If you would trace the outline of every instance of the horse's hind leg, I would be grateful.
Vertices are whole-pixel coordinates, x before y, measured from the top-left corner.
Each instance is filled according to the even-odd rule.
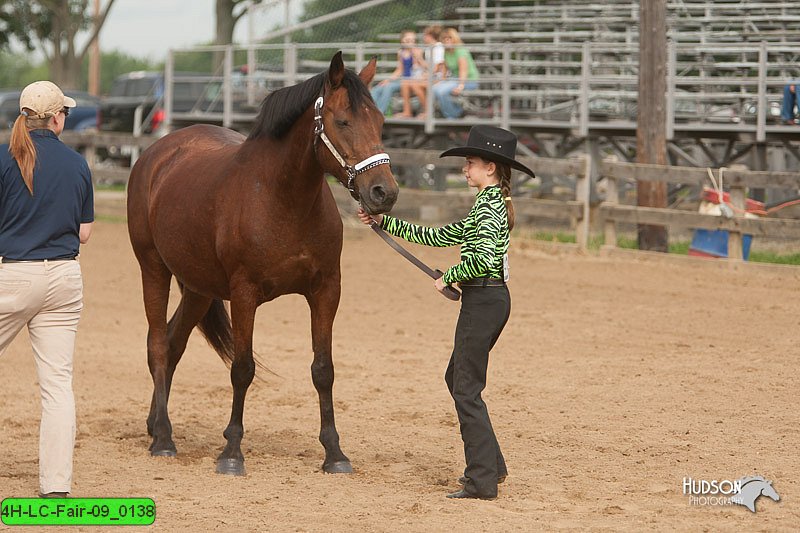
[[[172,275],[153,249],[142,254],[138,255],[142,273],[143,297],[146,316],[148,323],[147,348],[148,364],[154,385],[153,400],[151,406],[151,414],[148,418],[148,432],[154,437],[150,447],[151,455],[158,456],[176,456],[176,449],[171,436],[172,430],[167,411],[167,378],[169,363],[169,343],[167,333],[168,328],[166,318],[171,279]]]
[[[212,299],[183,288],[181,300],[167,326],[167,337],[168,345],[167,362],[165,376],[166,400],[168,404],[172,381],[175,370],[185,350],[188,339],[193,329],[209,309]],[[153,436],[153,427],[156,417],[156,391],[154,390],[147,422],[148,434]]]
[[[332,328],[340,297],[340,280],[337,275],[324,282],[318,290],[307,297],[311,312],[312,342],[314,357],[311,369],[313,382],[319,395],[321,426],[319,439],[326,451],[323,470],[328,473],[352,473],[351,463],[341,450],[339,442],[339,436],[335,426],[332,390],[334,379],[334,370],[332,358]]]

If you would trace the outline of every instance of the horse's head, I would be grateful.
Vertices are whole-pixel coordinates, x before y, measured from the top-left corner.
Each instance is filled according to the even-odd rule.
[[[317,146],[318,157],[325,171],[333,175],[349,189],[353,197],[360,202],[367,212],[373,214],[388,212],[393,206],[398,196],[398,186],[392,174],[388,156],[383,152],[382,137],[383,116],[373,103],[368,87],[376,71],[376,59],[372,59],[358,75],[345,69],[340,51],[331,60],[322,95],[315,103],[315,131],[318,137]]]
[[[741,488],[737,495],[731,497],[731,502],[747,507],[752,512],[756,512],[756,500],[762,495],[769,497],[775,501],[779,501],[780,497],[772,485],[771,481],[766,480],[761,476],[748,476],[737,480]]]
[[[761,488],[761,494],[770,498],[775,501],[779,501],[780,497],[777,492],[772,485],[772,481],[767,481]]]

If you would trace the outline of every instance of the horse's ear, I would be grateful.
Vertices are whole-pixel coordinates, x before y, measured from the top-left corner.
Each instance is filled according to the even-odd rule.
[[[344,72],[345,70],[342,58],[342,52],[338,51],[332,58],[329,69],[329,81],[331,87],[338,87],[342,83],[344,76]]]
[[[367,86],[371,83],[376,73],[377,57],[373,56],[366,66],[360,71],[359,76],[363,83]]]

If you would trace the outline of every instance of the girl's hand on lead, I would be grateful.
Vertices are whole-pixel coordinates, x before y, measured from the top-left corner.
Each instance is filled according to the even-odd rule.
[[[434,285],[437,291],[441,292],[445,291],[444,290],[447,285],[443,281],[443,276],[438,278],[434,280]]]
[[[374,222],[380,225],[383,219],[383,215],[381,214],[371,216],[364,211],[360,206],[357,212],[357,215],[362,222],[367,225],[370,225]]]

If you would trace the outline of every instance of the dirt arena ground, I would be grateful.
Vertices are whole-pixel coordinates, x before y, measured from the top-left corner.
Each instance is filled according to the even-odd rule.
[[[335,328],[336,406],[342,445],[357,471],[348,477],[320,473],[323,451],[318,441],[318,401],[310,376],[311,358],[308,309],[300,297],[285,297],[259,308],[254,346],[276,375],[266,374],[250,388],[245,414],[246,478],[215,475],[213,462],[223,446],[231,399],[228,371],[199,335],[194,335],[176,375],[170,406],[178,458],[150,458],[145,423],[152,386],[146,364],[145,325],[138,271],[123,223],[106,218],[97,223],[92,242],[84,248],[85,310],[79,332],[75,369],[78,420],[74,497],[151,497],[156,501],[158,531],[500,531],[577,530],[791,531],[800,523],[798,388],[800,307],[799,268],[723,267],[694,260],[653,261],[631,256],[589,256],[518,239],[511,250],[513,315],[492,356],[486,399],[511,472],[496,502],[445,500],[464,464],[455,414],[442,377],[451,347],[458,306],[433,293],[430,282],[365,228],[348,224],[343,259],[343,296]],[[37,489],[38,389],[27,337],[21,334],[0,361],[3,382],[1,427],[0,496],[33,496]],[[682,493],[682,478],[721,480],[755,474],[771,479],[782,500],[759,499],[755,515],[742,506],[697,506]],[[427,263],[444,268],[456,259],[458,250],[409,247]]]

